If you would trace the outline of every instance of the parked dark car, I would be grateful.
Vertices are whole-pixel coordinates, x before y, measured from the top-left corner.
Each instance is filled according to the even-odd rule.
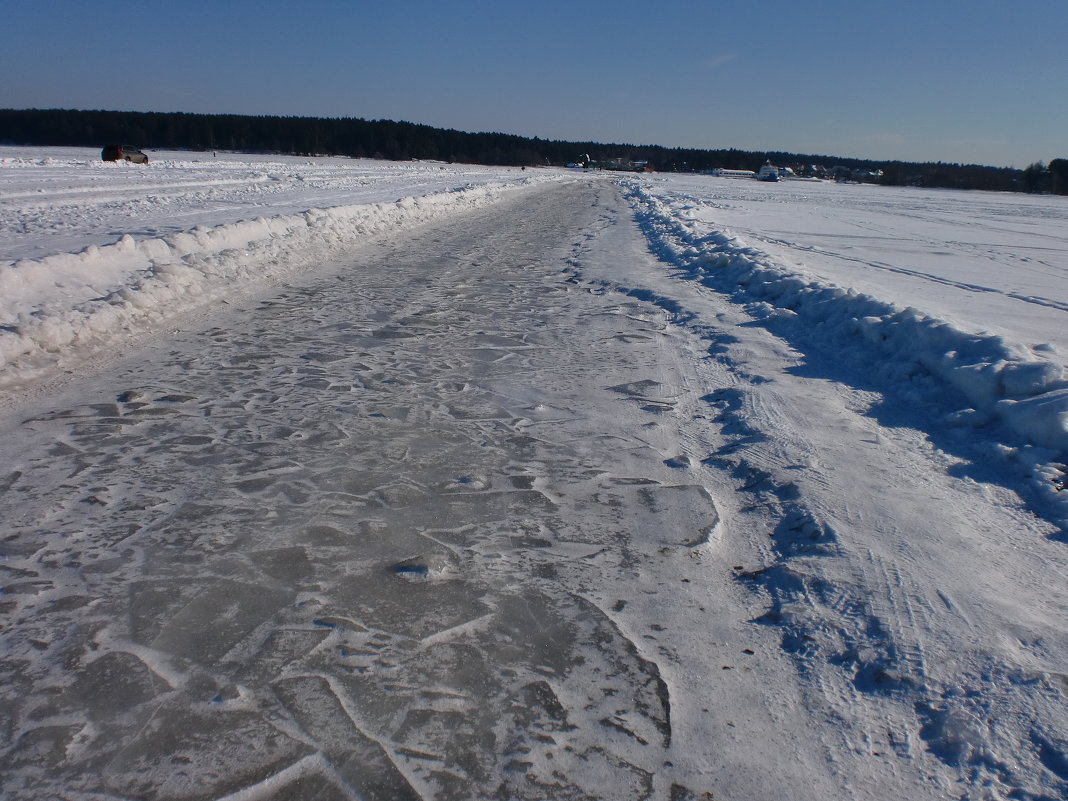
[[[102,150],[102,159],[105,161],[114,161],[125,160],[133,163],[142,164],[147,164],[149,160],[147,156],[140,150],[134,147],[127,145],[116,145],[106,145]]]

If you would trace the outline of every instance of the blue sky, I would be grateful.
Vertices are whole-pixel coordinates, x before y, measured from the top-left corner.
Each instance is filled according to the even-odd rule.
[[[731,147],[885,159],[958,161],[1021,167],[1035,161],[1068,156],[1068,58],[1064,58],[1068,0],[661,0],[654,2],[540,2],[301,0],[87,2],[83,0],[1,0],[0,5],[0,107],[141,110],[398,119],[471,131],[499,131],[540,137],[708,148]]]

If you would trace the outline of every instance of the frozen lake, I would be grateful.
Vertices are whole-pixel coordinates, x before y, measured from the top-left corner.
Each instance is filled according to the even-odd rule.
[[[728,231],[782,263],[812,276],[954,321],[976,331],[986,330],[1012,337],[1028,345],[1054,343],[1066,359],[1068,352],[1068,201],[1064,196],[1036,196],[1013,193],[969,192],[800,181],[772,183],[701,176],[659,176],[649,181],[657,191],[663,190],[688,221]]]
[[[659,799],[693,801],[715,798],[1042,799],[1068,795],[1064,609],[1068,601],[1064,304],[1063,199],[800,183],[769,186],[694,176],[632,176],[206,154],[159,154],[146,169],[97,163],[92,152],[0,153],[0,249],[0,356],[0,520],[0,791],[15,799]]]

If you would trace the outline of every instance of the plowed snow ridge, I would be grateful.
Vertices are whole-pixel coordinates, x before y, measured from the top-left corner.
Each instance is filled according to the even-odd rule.
[[[0,385],[11,384],[41,371],[67,349],[101,344],[118,335],[155,328],[177,314],[233,293],[235,288],[297,272],[331,257],[361,238],[388,231],[398,233],[416,225],[486,206],[536,178],[514,183],[495,182],[391,202],[342,206],[191,229],[187,232],[140,239],[125,234],[114,245],[90,246],[76,253],[59,253],[38,259],[24,259],[0,265]]]
[[[775,262],[769,255],[725,231],[706,232],[688,220],[679,203],[636,180],[624,182],[646,232],[663,257],[680,266],[702,284],[728,294],[747,304],[751,314],[780,326],[805,328],[806,335],[841,353],[851,351],[855,359],[866,361],[883,382],[906,386],[934,378],[962,394],[973,407],[956,410],[951,419],[958,425],[984,426],[996,419],[1002,421],[1017,435],[1036,446],[1021,454],[1012,442],[1005,446],[1037,473],[1048,496],[1057,501],[1068,521],[1068,505],[1056,490],[1063,481],[1062,462],[1068,449],[1068,380],[1055,348],[1046,344],[1033,348],[1000,335],[970,331],[911,306],[903,307],[851,288],[821,281]]]

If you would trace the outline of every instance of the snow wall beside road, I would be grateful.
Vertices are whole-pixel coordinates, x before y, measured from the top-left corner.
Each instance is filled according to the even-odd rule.
[[[368,236],[403,229],[491,204],[516,188],[536,181],[531,180],[514,183],[490,183],[391,202],[313,209],[300,213],[197,228],[161,237],[137,239],[127,235],[110,245],[88,247],[76,253],[64,253],[0,264],[0,386],[10,386],[46,372],[68,355],[84,346],[101,346],[131,332],[154,330],[176,315],[226,297],[243,287],[301,272],[328,259],[340,257],[352,243]]]
[[[1068,458],[1068,380],[1052,346],[1029,347],[997,335],[967,331],[950,320],[939,319],[911,306],[905,308],[850,288],[820,281],[774,261],[766,254],[724,231],[707,231],[687,219],[669,198],[659,196],[655,189],[636,181],[623,181],[647,235],[663,257],[691,273],[691,277],[717,291],[735,295],[755,316],[778,326],[802,326],[807,340],[819,342],[832,353],[849,354],[862,362],[885,383],[891,383],[908,394],[910,384],[937,391],[932,381],[960,392],[974,407],[954,412],[950,421],[960,425],[982,426],[998,419],[1039,449],[1014,454],[1048,476],[1049,483],[1058,487],[1064,476],[1054,464]]]

